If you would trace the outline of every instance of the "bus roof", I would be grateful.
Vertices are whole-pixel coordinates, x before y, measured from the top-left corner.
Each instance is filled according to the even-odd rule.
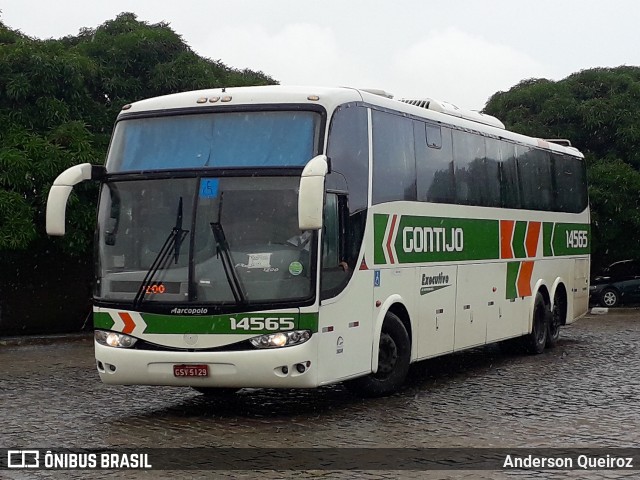
[[[362,102],[408,115],[429,119],[435,122],[475,131],[498,138],[501,138],[582,158],[584,157],[576,148],[508,131],[498,119],[478,112],[461,110],[451,104],[430,99],[416,100],[397,100],[390,94],[382,90],[359,89],[347,87],[326,87],[270,85],[272,86],[232,87],[189,91],[146,99],[124,106],[120,115],[127,115],[131,113],[158,112],[220,106],[237,106],[279,104],[298,104],[321,105],[330,113],[341,104],[352,102]]]

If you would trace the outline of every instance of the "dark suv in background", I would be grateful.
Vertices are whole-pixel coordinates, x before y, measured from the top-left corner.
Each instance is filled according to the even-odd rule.
[[[613,307],[623,303],[627,304],[634,303],[640,303],[640,260],[623,260],[612,264],[605,268],[602,273],[592,278],[590,285],[590,303],[607,307]]]

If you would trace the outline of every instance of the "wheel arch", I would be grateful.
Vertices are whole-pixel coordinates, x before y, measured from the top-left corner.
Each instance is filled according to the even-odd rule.
[[[373,336],[371,362],[371,372],[376,374],[378,365],[379,343],[384,320],[388,312],[395,314],[400,319],[408,333],[411,347],[411,361],[414,361],[416,349],[414,343],[414,338],[411,317],[405,301],[400,295],[394,294],[387,298],[383,304],[379,307],[380,309],[376,317]]]

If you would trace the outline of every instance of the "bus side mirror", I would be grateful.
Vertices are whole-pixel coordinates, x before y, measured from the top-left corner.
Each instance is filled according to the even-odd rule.
[[[328,172],[328,161],[326,155],[318,155],[309,161],[303,170],[300,181],[298,204],[298,221],[300,230],[318,230],[322,228],[323,224],[323,207],[324,201],[325,179]]]
[[[65,219],[67,202],[73,186],[85,180],[98,179],[104,174],[104,167],[99,166],[97,167],[88,163],[84,163],[70,167],[59,175],[55,180],[49,192],[46,209],[46,230],[48,235],[57,236],[63,236],[65,233]]]

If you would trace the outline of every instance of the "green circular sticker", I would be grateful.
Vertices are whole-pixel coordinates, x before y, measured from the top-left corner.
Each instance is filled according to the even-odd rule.
[[[301,274],[303,270],[303,266],[300,262],[296,261],[290,263],[289,267],[289,271],[292,275],[296,276]]]

